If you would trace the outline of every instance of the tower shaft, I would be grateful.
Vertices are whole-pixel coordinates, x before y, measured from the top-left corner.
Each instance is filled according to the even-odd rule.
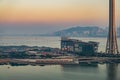
[[[113,54],[118,54],[119,53],[118,48],[117,42],[116,29],[115,16],[115,0],[109,0],[109,32],[107,42],[106,49],[106,53]]]

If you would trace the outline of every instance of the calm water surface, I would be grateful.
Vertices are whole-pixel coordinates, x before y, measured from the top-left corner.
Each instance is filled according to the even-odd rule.
[[[38,66],[29,66],[31,65],[25,66],[18,66],[2,65],[0,67],[0,80],[120,80],[120,65],[116,64],[103,64],[105,65],[91,66],[85,66],[75,65],[77,66],[69,65],[54,65]]]
[[[61,38],[59,37],[46,37],[32,36],[26,36],[28,37],[24,36],[0,36],[0,46],[4,46],[2,45],[6,46],[13,45],[19,45],[17,46],[21,45],[36,46],[46,46],[55,48],[57,48],[55,47],[60,48],[60,42]],[[99,51],[105,51],[106,40],[108,39],[104,38],[78,38],[80,37],[76,38],[75,37],[73,38],[78,39],[84,41],[95,41],[100,43],[99,46]],[[120,38],[118,38],[118,46],[120,46]]]
[[[37,66],[30,66],[32,65],[24,66],[16,66],[4,65],[0,65],[0,80],[120,80],[120,64],[100,64],[97,66],[82,66],[78,65],[74,66],[70,65],[55,65]],[[14,36],[0,36],[0,46],[16,45],[20,46],[18,45],[38,46],[46,46],[56,48],[54,47],[60,48],[60,37],[32,37]],[[85,41],[95,41],[100,42],[99,51],[105,51],[106,39],[107,38],[74,38],[77,39]],[[118,40],[118,46],[120,46],[120,37]]]

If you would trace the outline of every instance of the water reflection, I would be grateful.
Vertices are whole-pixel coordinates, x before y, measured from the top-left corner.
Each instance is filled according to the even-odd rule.
[[[62,69],[62,71],[67,72],[94,72],[98,71],[98,64],[88,64],[82,63],[84,64],[76,65],[61,65]]]
[[[75,65],[44,65],[46,66],[42,65],[25,65],[19,64],[15,65],[17,64],[1,65],[0,68],[0,80],[16,80],[14,79],[19,80],[120,80],[120,77],[116,75],[119,74],[120,74],[120,65],[117,64],[87,64],[83,63],[85,64]],[[20,77],[23,76],[25,77]],[[107,67],[105,66],[107,65]],[[18,66],[20,67],[17,67]]]
[[[119,64],[114,63],[112,64],[107,64],[107,80],[118,80],[117,77],[118,65]]]
[[[97,80],[95,79],[100,80],[105,80],[100,78],[102,76],[98,76],[102,74],[99,73],[99,67],[97,65],[93,64],[82,64],[80,65],[60,65],[62,66],[61,69],[62,69],[62,73],[63,77],[67,80]],[[98,78],[100,79],[97,79]]]

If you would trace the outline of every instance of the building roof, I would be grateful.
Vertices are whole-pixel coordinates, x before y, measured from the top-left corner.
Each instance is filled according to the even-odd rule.
[[[87,42],[84,42],[80,40],[74,39],[65,38],[61,38],[61,41],[67,41],[65,42],[69,41],[67,42],[79,43],[87,45],[95,45],[100,43],[98,42],[91,41]]]

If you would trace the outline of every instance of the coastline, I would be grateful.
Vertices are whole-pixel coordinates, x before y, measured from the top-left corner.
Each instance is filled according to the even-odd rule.
[[[85,57],[82,57],[78,58],[62,58],[56,59],[58,58],[54,59],[50,58],[52,59],[7,59],[9,58],[5,59],[0,59],[0,65],[5,65],[9,64],[14,65],[78,65],[84,63],[88,64],[92,64],[97,63],[95,64],[100,64],[113,63],[111,64],[116,63],[120,63],[120,58],[113,58],[103,57],[105,58],[101,57],[102,58],[95,57],[83,58]]]

